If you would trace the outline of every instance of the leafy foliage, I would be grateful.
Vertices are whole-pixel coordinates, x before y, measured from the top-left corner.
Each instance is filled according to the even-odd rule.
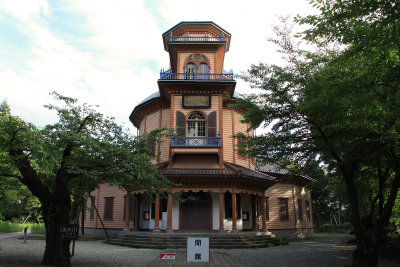
[[[359,1],[355,0],[333,1],[310,1],[321,10],[320,14],[303,18],[297,17],[297,22],[310,25],[310,29],[304,32],[303,39],[317,45],[316,51],[306,51],[297,46],[288,27],[275,28],[278,38],[272,40],[284,54],[287,64],[282,66],[264,64],[254,65],[241,77],[253,87],[265,90],[262,94],[238,101],[238,105],[248,109],[244,120],[254,128],[261,124],[273,126],[267,135],[248,139],[247,145],[254,148],[249,152],[253,156],[260,156],[266,160],[279,160],[283,158],[297,162],[304,166],[311,164],[325,167],[327,173],[340,177],[346,188],[351,210],[351,221],[355,230],[357,245],[356,261],[372,266],[376,265],[380,248],[385,240],[389,222],[400,184],[400,79],[400,3],[391,1]],[[333,45],[340,45],[341,49],[328,49]]]

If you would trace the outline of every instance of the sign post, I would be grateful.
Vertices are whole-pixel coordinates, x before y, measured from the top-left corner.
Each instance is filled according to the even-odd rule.
[[[188,237],[187,240],[187,262],[209,262],[209,238],[207,237]]]
[[[66,224],[64,225],[59,225],[58,230],[58,237],[60,241],[60,249],[59,254],[63,257],[62,249],[62,245],[65,239],[66,240],[72,240],[73,242],[72,252],[71,255],[67,255],[67,261],[69,262],[71,256],[74,256],[75,244],[75,240],[78,239],[79,235],[79,225],[77,224]]]

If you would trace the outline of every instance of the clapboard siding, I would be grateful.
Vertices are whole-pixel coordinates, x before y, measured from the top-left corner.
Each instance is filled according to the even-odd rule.
[[[156,111],[158,112],[154,112],[146,116],[146,132],[151,132],[151,131],[159,128],[159,119],[160,115],[159,112],[161,111]]]
[[[232,141],[233,143],[232,134],[233,136],[232,129],[232,121],[231,110],[223,109],[223,131],[224,129],[223,138],[223,146],[224,160],[228,162],[234,163],[233,160],[233,148]]]
[[[95,202],[100,216],[103,221],[105,227],[112,229],[124,229],[123,211],[124,211],[125,192],[115,187],[110,186],[105,184],[101,184],[98,189],[91,192],[91,195],[95,197]],[[101,228],[101,224],[97,216],[96,212],[94,212],[94,219],[90,221],[90,210],[89,210],[91,206],[89,198],[86,203],[87,209],[85,216],[85,227],[94,228]],[[104,219],[104,212],[105,198],[108,197],[113,197],[113,219]]]
[[[160,153],[161,151],[160,158],[160,162],[168,161],[169,157],[169,153],[170,139],[166,138],[164,138],[163,137],[162,142],[160,145]],[[161,127],[169,127],[170,121],[170,109],[165,109],[161,111]]]
[[[267,190],[265,195],[268,197],[269,211],[269,220],[267,223],[267,229],[284,229],[307,228],[312,228],[312,218],[309,223],[307,220],[305,210],[305,200],[310,201],[311,206],[311,202],[310,191],[303,187],[298,186],[284,183],[279,183],[274,185]],[[287,198],[288,202],[289,220],[280,220],[279,215],[279,198]],[[300,223],[298,216],[298,210],[297,199],[302,199],[303,203],[303,223]]]

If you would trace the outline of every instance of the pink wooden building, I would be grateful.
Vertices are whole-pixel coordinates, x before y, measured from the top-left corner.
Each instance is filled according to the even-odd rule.
[[[289,170],[274,164],[270,164],[257,167],[255,159],[246,158],[240,155],[241,148],[232,135],[250,135],[254,132],[247,132],[247,125],[240,123],[243,111],[229,107],[230,100],[225,96],[235,97],[236,82],[232,72],[224,71],[224,58],[230,47],[231,34],[213,22],[181,22],[162,34],[163,48],[169,54],[170,68],[161,72],[158,81],[158,91],[152,94],[133,109],[129,119],[139,130],[140,134],[162,127],[176,127],[177,134],[184,137],[164,141],[154,147],[156,153],[160,152],[160,156],[154,166],[164,175],[181,185],[171,191],[181,199],[173,198],[171,193],[167,199],[160,199],[156,196],[150,196],[144,189],[139,188],[133,192],[134,198],[128,199],[123,191],[105,184],[100,185],[92,194],[106,228],[117,230],[125,229],[155,231],[223,231],[230,232],[252,230],[269,231],[286,236],[290,234],[307,234],[313,231],[311,195],[306,185],[314,179],[304,176],[291,174]],[[99,219],[94,212],[92,205],[88,199],[85,225],[87,229],[102,229]]]

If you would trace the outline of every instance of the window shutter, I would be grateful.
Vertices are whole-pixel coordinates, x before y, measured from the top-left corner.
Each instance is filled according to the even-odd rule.
[[[217,136],[216,127],[216,111],[212,111],[208,116],[208,137],[215,137]]]
[[[178,111],[176,113],[176,119],[177,135],[184,136],[185,136],[185,116],[182,112]]]

